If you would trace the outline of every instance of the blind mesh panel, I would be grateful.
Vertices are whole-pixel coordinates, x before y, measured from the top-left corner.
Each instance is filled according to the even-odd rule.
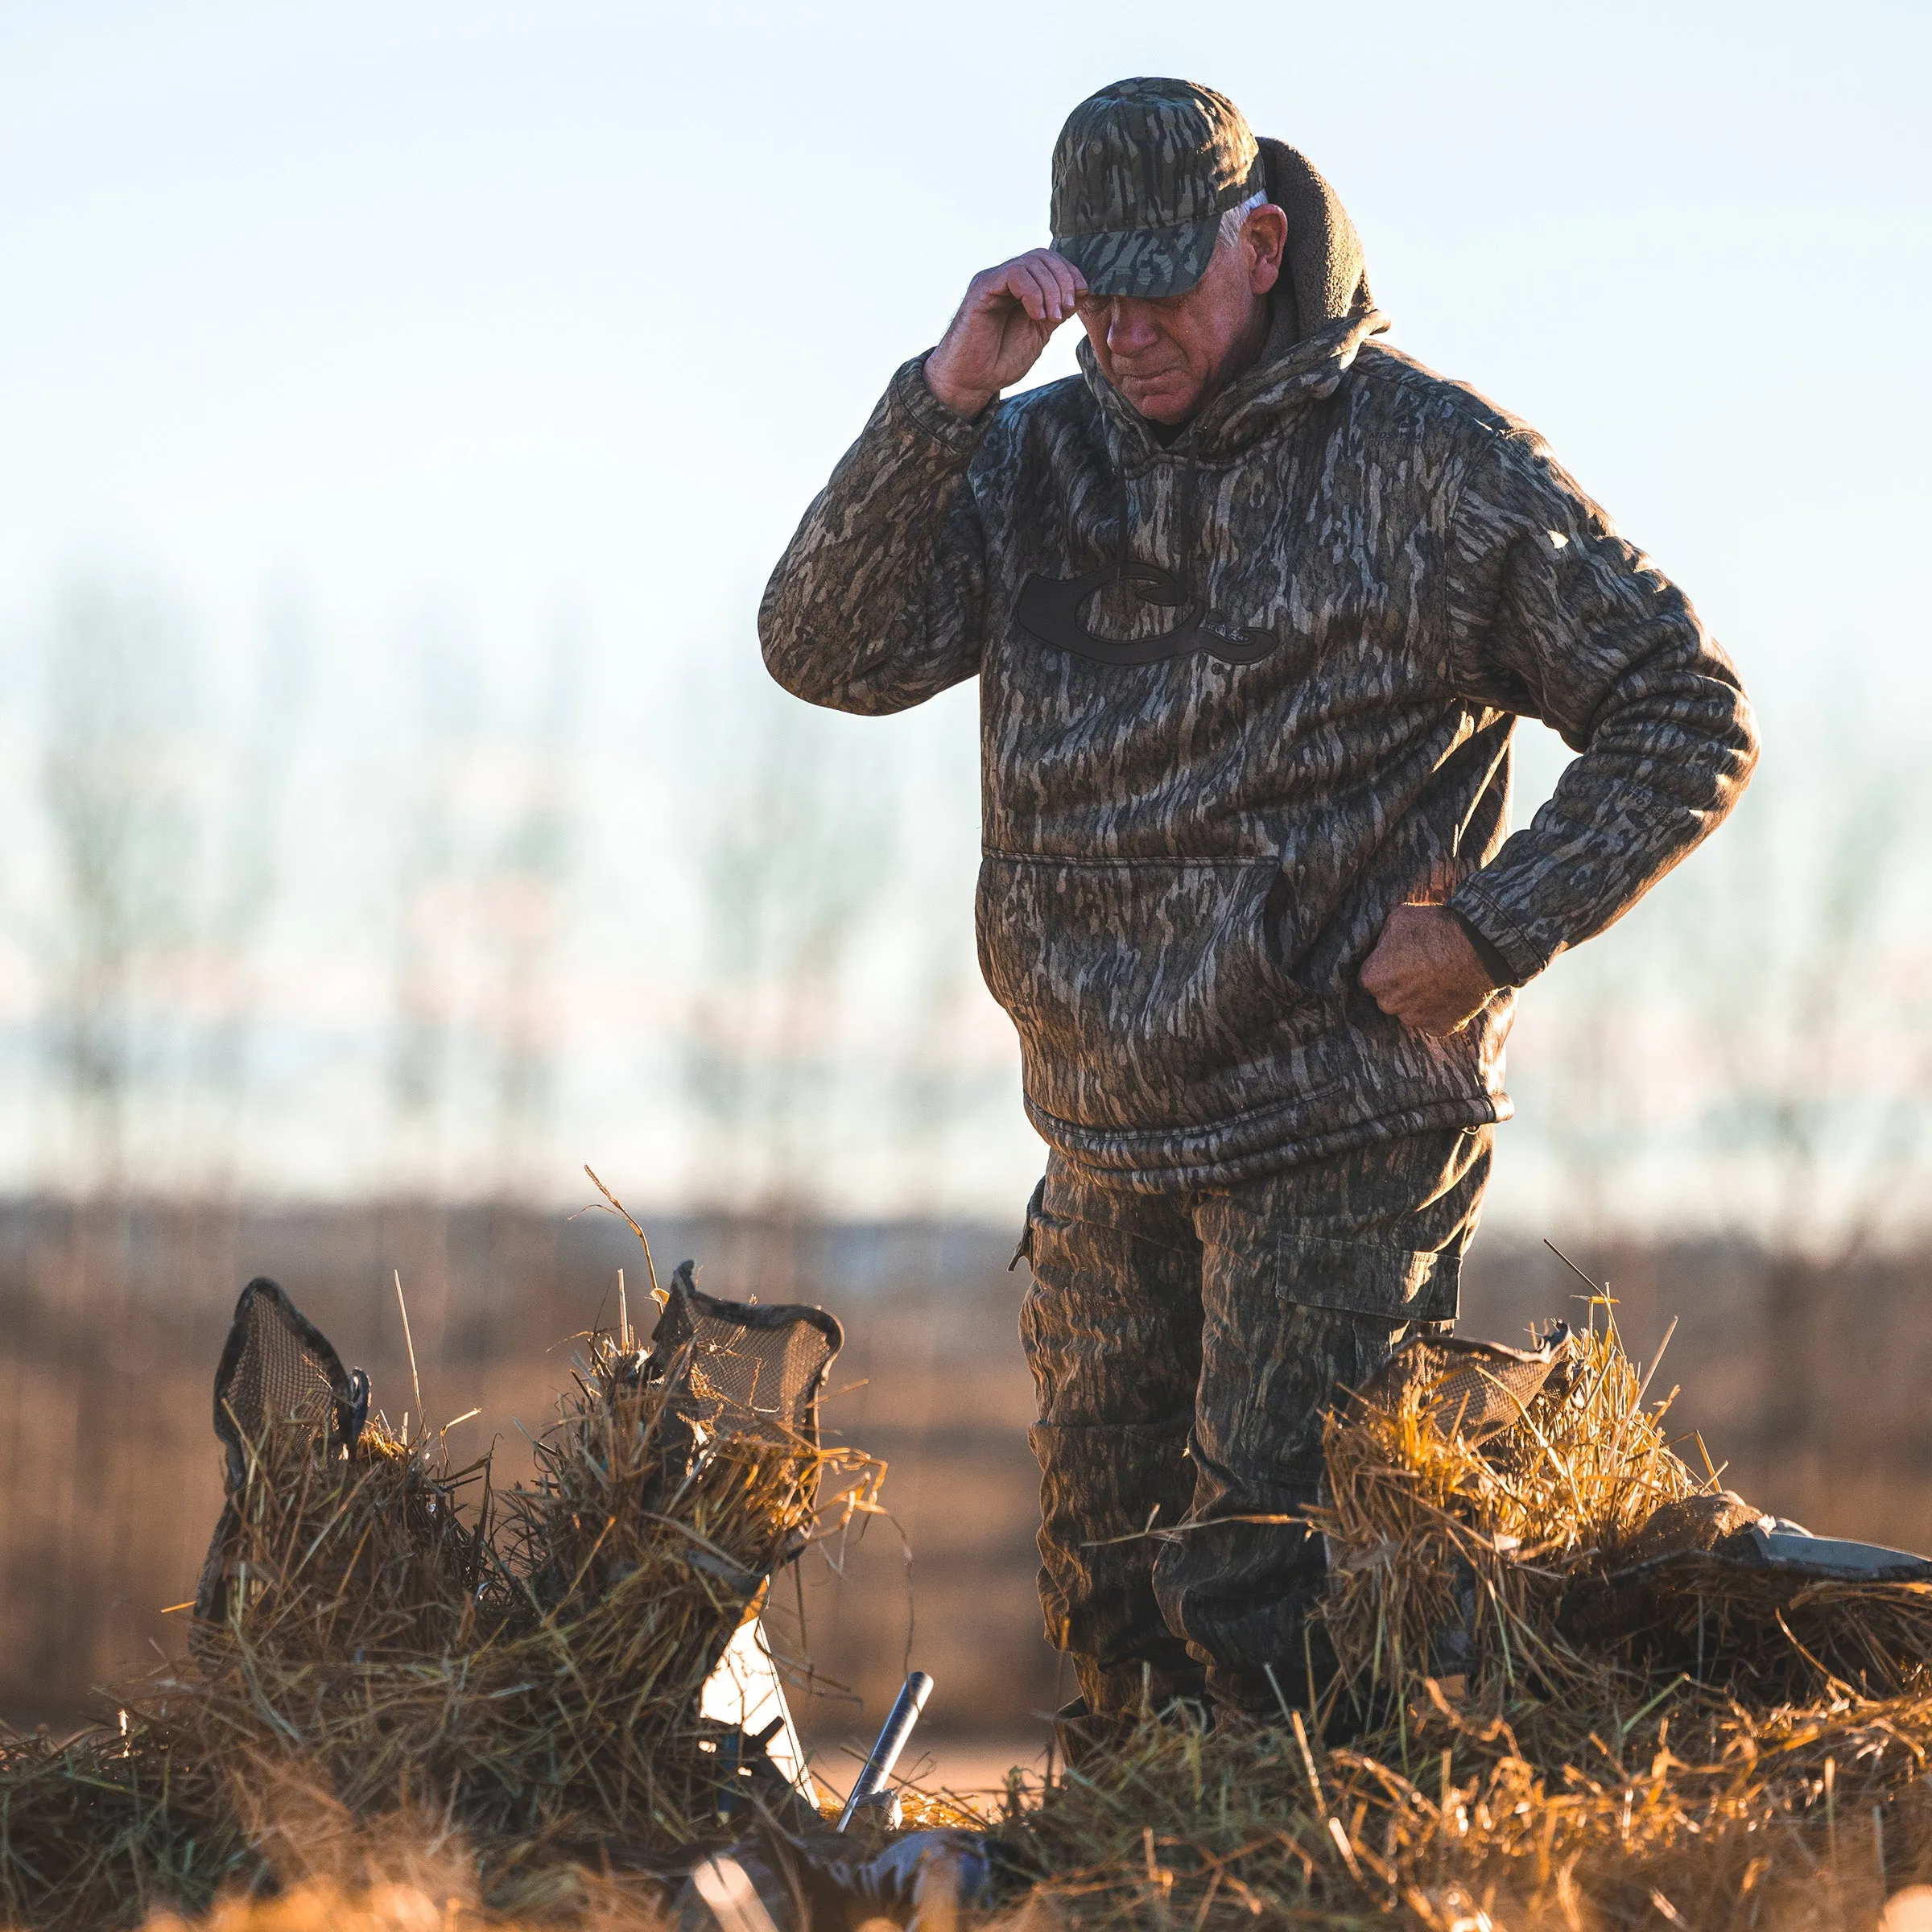
[[[195,1616],[200,1624],[220,1624],[226,1616],[229,1584],[228,1552],[236,1527],[236,1501],[246,1477],[249,1451],[275,1430],[308,1430],[324,1453],[353,1450],[367,1407],[369,1381],[361,1370],[347,1376],[332,1345],[297,1311],[278,1283],[258,1277],[242,1290],[215,1376],[213,1422],[225,1451],[227,1501],[208,1551],[196,1595]]]
[[[270,1425],[304,1426],[320,1433],[332,1427],[338,1402],[347,1400],[347,1383],[336,1352],[297,1311],[275,1284],[259,1278],[245,1289],[216,1385],[216,1427],[233,1455],[243,1443],[259,1443]]]
[[[720,1301],[697,1290],[688,1261],[673,1275],[669,1298],[651,1340],[651,1374],[674,1377],[670,1410],[688,1428],[696,1424],[705,1431],[763,1436],[774,1442],[817,1447],[817,1403],[828,1370],[844,1340],[836,1318],[816,1307],[784,1304],[766,1306]]]

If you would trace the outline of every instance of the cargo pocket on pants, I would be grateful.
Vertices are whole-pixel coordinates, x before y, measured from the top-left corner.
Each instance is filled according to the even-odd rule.
[[[1460,1251],[1408,1250],[1386,1245],[1295,1232],[1282,1232],[1276,1242],[1276,1294],[1280,1300],[1300,1307],[1355,1315],[1397,1328],[1414,1323],[1454,1322],[1459,1308]]]
[[[1459,1311],[1460,1252],[1411,1251],[1391,1245],[1299,1233],[1283,1233],[1277,1238],[1275,1293],[1289,1331],[1300,1331],[1326,1356],[1319,1367],[1328,1388],[1317,1399],[1319,1406],[1327,1407],[1342,1390],[1358,1390],[1382,1367],[1406,1331],[1418,1324],[1452,1324]]]

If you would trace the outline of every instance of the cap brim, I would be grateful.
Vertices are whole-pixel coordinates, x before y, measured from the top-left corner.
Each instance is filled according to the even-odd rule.
[[[1124,295],[1155,299],[1187,292],[1202,278],[1212,258],[1221,221],[1218,214],[1206,221],[1162,228],[1099,232],[1051,238],[1053,250],[1079,267],[1091,293],[1103,296]]]

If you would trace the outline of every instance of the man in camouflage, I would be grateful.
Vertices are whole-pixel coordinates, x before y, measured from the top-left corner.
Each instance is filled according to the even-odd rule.
[[[1320,1411],[1422,1323],[1449,1323],[1488,1171],[1515,989],[1620,914],[1729,811],[1756,760],[1755,729],[1736,674],[1679,591],[1618,534],[1527,426],[1386,344],[1354,227],[1327,183],[1294,149],[1255,137],[1230,101],[1189,83],[1135,79],[1108,87],[1074,110],[1054,154],[1051,243],[978,275],[939,346],[906,363],[801,524],[765,596],[760,631],[771,674],[801,698],[858,713],[897,712],[972,675],[980,679],[984,840],[977,925],[983,972],[1019,1032],[1028,1113],[1051,1150],[1026,1229],[1034,1279],[1022,1319],[1039,1397],[1043,1607],[1093,1714],[1208,1691],[1224,1706],[1266,1709],[1323,1666],[1307,1613],[1323,1578],[1320,1542],[1289,1524],[1320,1480]],[[1542,720],[1579,753],[1526,829],[1509,832],[1512,732],[1519,716]],[[1002,400],[1063,320],[1079,316],[1082,375]]]

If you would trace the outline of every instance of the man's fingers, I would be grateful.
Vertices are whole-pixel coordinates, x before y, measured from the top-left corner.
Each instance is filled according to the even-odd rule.
[[[1006,283],[1010,291],[1034,320],[1060,323],[1073,313],[1079,293],[1084,289],[1084,282],[1073,266],[1048,250],[1034,250],[1006,265]]]
[[[1380,1010],[1388,1016],[1407,1023],[1406,1010],[1406,1002],[1401,993],[1389,988],[1364,985],[1364,989]]]
[[[1049,252],[1046,258],[1051,268],[1061,291],[1065,312],[1071,314],[1074,312],[1080,297],[1086,292],[1087,285],[1084,278],[1075,266],[1064,258]]]
[[[1057,277],[1071,278],[1071,284],[1075,293],[1084,293],[1087,285],[1083,273],[1070,258],[1049,248],[1032,251],[1037,258],[1048,266]]]
[[[1058,325],[1075,313],[1079,297],[1086,291],[1086,281],[1075,266],[1048,249],[1033,250],[976,277],[968,293],[971,306],[982,312],[995,311],[1008,301],[1017,302],[1032,320]]]
[[[1358,971],[1358,983],[1373,997],[1385,986],[1389,971],[1389,943],[1385,933],[1371,950]]]
[[[1084,276],[1076,266],[1065,258],[1047,250],[1043,256],[1061,288],[1064,314],[1070,316],[1075,312],[1080,298],[1086,293],[1088,286]]]
[[[1004,264],[976,278],[969,291],[970,305],[982,314],[996,314],[1010,303],[1018,301],[1023,308],[1027,305],[1030,285],[1021,273],[1021,265],[1017,262]]]
[[[1008,264],[1001,279],[1000,291],[1009,300],[1017,303],[1030,316],[1037,320],[1043,319],[1043,308],[1040,291],[1035,279],[1030,274],[1023,259]]]
[[[1029,256],[1016,265],[1015,281],[1025,290],[1022,298],[1028,314],[1035,320],[1056,322],[1064,319],[1064,309],[1059,287],[1039,260]]]

